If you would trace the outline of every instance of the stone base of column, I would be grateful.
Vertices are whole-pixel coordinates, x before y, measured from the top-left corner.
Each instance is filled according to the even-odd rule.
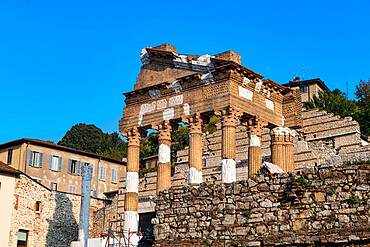
[[[192,167],[190,167],[189,171],[188,180],[189,184],[198,184],[202,183],[202,171],[198,171],[196,168]]]
[[[250,146],[248,152],[248,161],[249,165],[248,166],[248,175],[250,176],[254,176],[256,175],[258,170],[262,164],[261,147],[259,146]]]
[[[166,163],[160,163],[158,164],[157,175],[157,194],[158,196],[159,190],[167,190],[171,188],[171,166],[170,162]]]
[[[137,211],[125,211],[124,214],[124,220],[123,229],[124,231],[137,232],[139,227],[139,213],[138,215]]]
[[[235,160],[231,159],[223,159],[221,163],[222,164],[222,168],[221,177],[222,183],[231,183],[236,181],[236,164]]]

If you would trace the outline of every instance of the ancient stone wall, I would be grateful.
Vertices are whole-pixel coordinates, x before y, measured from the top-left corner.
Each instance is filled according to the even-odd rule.
[[[204,183],[199,186],[188,186],[162,191],[156,201],[157,221],[154,230],[157,245],[168,243],[199,243],[212,246],[219,244],[227,246],[234,244],[241,246],[306,245],[347,245],[352,244],[360,246],[370,242],[370,219],[369,215],[370,179],[369,166],[361,167],[353,165],[348,167],[334,166],[321,166],[314,168],[308,168],[290,173],[260,175],[255,178],[229,184],[209,183]]]
[[[23,229],[28,231],[28,246],[69,246],[72,241],[77,240],[78,236],[78,227],[80,208],[80,201],[81,197],[78,195],[52,191],[33,180],[27,176],[22,174],[16,182],[12,216],[9,246],[13,247],[17,246],[17,237],[19,229]],[[93,213],[104,205],[104,200],[91,198],[89,229],[91,234],[93,226]],[[40,207],[39,211],[36,210],[36,202],[40,202]]]
[[[120,221],[120,216],[118,213],[118,194],[115,194],[113,197],[109,198],[105,201],[105,205],[101,208],[94,212],[93,217],[93,226],[91,231],[90,232],[90,238],[96,238],[101,237],[101,233],[108,230],[109,229],[115,229],[117,223],[115,223]]]

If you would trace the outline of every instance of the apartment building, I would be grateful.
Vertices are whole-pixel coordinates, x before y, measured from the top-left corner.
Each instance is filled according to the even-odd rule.
[[[282,85],[294,89],[299,89],[301,93],[302,101],[303,102],[307,102],[312,100],[314,95],[318,96],[318,92],[326,90],[326,91],[330,91],[330,89],[326,86],[322,80],[318,78],[314,79],[306,80],[300,80],[297,76],[294,80]]]
[[[34,179],[39,183],[52,190],[75,194],[80,194],[81,188],[81,167],[85,165],[89,165],[93,167],[92,189],[92,197],[105,198],[104,192],[116,191],[119,188],[118,183],[120,177],[125,177],[126,169],[126,162],[121,161],[99,155],[78,150],[35,139],[30,139],[24,138],[0,145],[0,160],[12,167],[21,171]]]

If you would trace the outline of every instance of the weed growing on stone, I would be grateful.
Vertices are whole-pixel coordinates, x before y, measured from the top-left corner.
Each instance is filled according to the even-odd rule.
[[[357,197],[356,196],[352,196],[349,200],[349,203],[352,205],[357,205],[359,203]]]
[[[311,216],[312,220],[316,221],[314,220],[317,220],[317,217],[315,213]]]
[[[210,244],[209,240],[205,239],[204,240],[203,242],[209,246],[211,246],[211,242]]]
[[[331,196],[335,194],[337,192],[335,190],[331,190],[330,192],[329,190],[329,195],[331,195]]]

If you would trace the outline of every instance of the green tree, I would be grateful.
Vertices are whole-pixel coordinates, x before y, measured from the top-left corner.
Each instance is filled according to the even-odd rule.
[[[358,107],[359,110],[357,111],[353,114],[353,118],[360,124],[360,129],[362,134],[369,136],[370,136],[370,79],[366,82],[365,80],[361,80],[359,84],[356,88],[355,96],[357,100],[356,103]]]
[[[340,89],[336,89],[332,92],[328,91],[319,91],[318,96],[314,95],[312,100],[303,104],[308,109],[318,108],[320,110],[325,110],[329,113],[334,113],[335,115],[339,115],[343,117],[351,116],[357,111],[357,107],[355,102],[351,100],[347,100],[346,95],[339,90]]]
[[[81,123],[72,127],[58,143],[60,145],[72,148],[79,150],[97,154],[119,160],[122,160],[123,157],[127,156],[127,144],[122,140],[117,132],[111,134],[105,133],[99,128],[94,125],[89,125]]]
[[[216,123],[220,122],[220,118],[214,115],[212,116],[211,116],[208,123],[203,125],[203,129],[202,127],[203,132],[207,132],[212,133],[216,131],[217,129]]]
[[[83,151],[94,153],[104,152],[104,144],[103,146],[105,136],[101,129],[93,125],[89,125],[82,123],[75,125],[69,130],[67,132],[63,138],[57,144],[60,145],[72,148]]]

